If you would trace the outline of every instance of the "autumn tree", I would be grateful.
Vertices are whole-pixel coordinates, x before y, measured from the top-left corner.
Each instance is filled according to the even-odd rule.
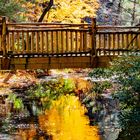
[[[24,13],[22,13],[22,15],[26,20],[35,21],[40,21],[55,22],[60,22],[73,23],[77,23],[81,21],[81,17],[82,18],[86,16],[94,17],[96,16],[96,12],[99,6],[98,2],[95,0],[56,0],[45,0],[42,2],[40,2],[39,0],[35,0],[26,2],[25,8],[26,7],[27,7],[27,11]]]

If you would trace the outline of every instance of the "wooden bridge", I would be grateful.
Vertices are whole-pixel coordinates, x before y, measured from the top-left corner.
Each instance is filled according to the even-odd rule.
[[[140,51],[140,27],[124,27],[100,26],[96,26],[96,21],[97,20],[93,19],[92,24],[76,24],[42,23],[7,23],[4,16],[1,23],[0,33],[1,31],[0,38],[0,69],[40,69],[63,68],[83,68],[100,67],[107,66],[109,61],[113,58],[119,55],[128,54],[132,51]]]

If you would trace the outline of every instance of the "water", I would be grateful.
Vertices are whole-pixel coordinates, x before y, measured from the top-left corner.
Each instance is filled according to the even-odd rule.
[[[47,111],[42,108],[42,107],[36,99],[30,99],[26,96],[26,92],[27,88],[22,89],[12,89],[13,91],[17,93],[17,95],[23,99],[25,107],[22,111],[16,111],[11,108],[11,110],[7,110],[8,117],[7,115],[1,117],[0,124],[1,127],[0,140],[26,140],[34,138],[37,140],[39,139],[43,140],[58,140],[58,135],[60,138],[60,140],[69,140],[67,139],[73,140],[71,137],[67,137],[73,132],[73,136],[75,133],[75,138],[74,140],[81,139],[89,136],[88,140],[94,140],[99,139],[98,128],[89,126],[89,122],[88,117],[83,114],[86,112],[82,111],[84,113],[80,115],[75,115],[80,113],[80,109],[75,109],[75,111],[65,110],[65,106],[61,106],[58,110],[63,108],[63,115],[58,113],[55,109],[55,115],[51,115],[52,114],[54,114],[54,107],[52,111],[51,110]],[[109,101],[112,104],[108,104],[108,106],[113,106],[113,107],[108,114],[108,109],[104,108],[102,111],[97,114],[101,116],[99,122],[98,120],[98,124],[100,129],[100,134],[103,135],[104,139],[107,140],[115,140],[117,137],[119,130],[118,128],[114,128],[118,125],[117,122],[117,117],[116,119],[117,113],[116,106],[112,103],[111,102],[113,101],[110,95],[105,97],[107,101]],[[69,73],[61,72],[57,74],[56,71],[52,71],[52,76],[50,76],[42,77],[39,81],[39,82],[50,81],[56,81],[57,78],[60,77],[65,79],[73,77],[79,78],[84,77],[85,79],[89,79],[89,78],[86,71],[85,73],[79,72],[77,74]],[[44,126],[45,122],[50,119],[52,126]],[[94,132],[93,130],[97,130],[95,132],[96,138],[93,139],[94,136],[91,135],[91,131]],[[83,82],[81,81],[76,80],[77,84]],[[64,122],[63,123],[65,125],[61,125],[63,120],[68,120]],[[86,123],[81,123],[85,121],[87,123],[85,127],[84,125]],[[85,133],[85,128],[90,131],[86,132]],[[69,104],[68,104],[67,108],[71,108]],[[84,124],[80,127],[79,124]],[[78,129],[75,128],[78,124]],[[72,116],[76,116],[73,119]],[[57,127],[54,128],[55,124]],[[47,115],[50,114],[51,117],[49,117],[49,115]],[[54,129],[56,133],[53,132]],[[79,136],[77,135],[76,135],[78,132]],[[81,85],[78,87],[81,88]],[[50,112],[47,114],[46,113],[46,112]],[[71,132],[70,134],[70,130],[71,128]],[[91,139],[90,134],[92,137]],[[49,122],[46,123],[49,124]],[[83,84],[82,87],[83,89]],[[86,84],[85,87],[87,86]],[[52,117],[54,116],[55,118]],[[85,119],[82,118],[84,117]]]

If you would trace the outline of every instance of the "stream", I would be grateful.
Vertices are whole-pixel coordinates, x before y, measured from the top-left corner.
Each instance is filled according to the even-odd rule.
[[[49,132],[46,133],[46,129],[44,127],[42,123],[46,117],[47,116],[43,116],[40,112],[42,109],[38,109],[36,104],[37,100],[30,100],[26,95],[26,91],[31,87],[34,85],[34,81],[32,84],[29,80],[28,85],[30,86],[22,86],[25,88],[16,88],[14,87],[10,89],[8,88],[1,88],[0,95],[1,95],[0,102],[0,140],[25,140],[32,139],[34,136],[34,139],[39,140],[65,140],[62,138],[58,139],[54,137],[52,139],[51,135],[48,135]],[[99,140],[97,139],[106,140],[116,140],[120,130],[119,128],[117,115],[119,111],[118,102],[118,101],[112,99],[110,93],[103,93],[102,95],[102,99],[95,102],[96,107],[101,108],[101,110],[94,113],[94,117],[90,106],[86,106],[88,111],[89,112],[83,114],[86,114],[89,118],[90,123],[91,125],[94,120],[98,126],[98,132],[94,132],[98,134],[99,135],[94,137],[96,138],[87,138],[87,140]],[[92,79],[88,76],[88,72],[91,70],[87,69],[89,70],[77,70],[77,71],[73,73],[73,71],[65,71],[51,70],[51,75],[47,76],[42,76],[38,79],[38,83],[48,82],[49,81],[53,80],[55,81],[58,77],[62,77],[64,79],[68,79],[73,77],[83,79],[83,80],[95,82],[98,79]],[[24,107],[23,111],[14,110],[12,105],[7,102],[8,93],[12,91],[11,90],[19,97],[23,99]],[[77,130],[75,125],[75,131],[79,131],[79,133],[83,133],[82,128],[78,127],[80,129],[78,130]],[[78,137],[82,140],[83,137],[84,139],[84,135],[80,134],[81,135],[76,137]],[[9,82],[13,82],[14,81],[16,83],[17,78],[15,81],[13,79],[11,80],[10,78]],[[56,119],[61,120],[61,117],[60,117],[56,115]],[[75,138],[76,139],[68,138],[66,139],[69,140],[78,140]],[[21,85],[25,85],[27,81],[21,84]],[[71,115],[70,115],[66,117],[68,117],[73,119]],[[78,119],[83,121],[87,121],[80,118]],[[38,111],[40,115],[36,115],[36,111],[37,113]],[[81,107],[77,107],[75,110],[79,109]],[[18,76],[18,80],[22,81]],[[83,87],[79,84],[79,88]],[[63,125],[63,129],[67,129]],[[78,97],[80,98],[84,98],[83,95],[82,97]],[[76,104],[76,102],[70,105]],[[76,112],[72,112],[74,113],[78,113],[78,111]],[[53,121],[55,120],[51,120],[49,121]],[[54,129],[52,126],[50,127]],[[62,130],[58,130],[56,131],[60,131]],[[79,93],[81,90],[80,88]],[[68,115],[67,111],[66,112]],[[66,124],[69,125],[71,124]],[[88,129],[90,128],[85,128]]]

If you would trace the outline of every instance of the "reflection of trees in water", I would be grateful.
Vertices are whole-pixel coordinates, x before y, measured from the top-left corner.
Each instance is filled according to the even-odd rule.
[[[10,126],[12,127],[6,132],[10,134],[17,132],[16,133],[16,137],[22,138],[24,140],[33,139],[33,138],[37,139],[46,140],[57,139],[58,136],[63,138],[65,140],[68,136],[72,134],[72,136],[75,140],[80,138],[82,140],[81,136],[83,139],[92,140],[96,135],[97,139],[99,139],[98,132],[98,128],[91,126],[89,126],[89,119],[84,115],[86,110],[85,109],[81,104],[77,97],[72,94],[76,92],[77,96],[81,97],[80,96],[79,94],[87,92],[91,85],[86,82],[83,81],[85,80],[75,79],[65,79],[61,78],[57,81],[58,80],[43,83],[41,87],[40,84],[39,86],[32,88],[31,92],[27,92],[27,89],[22,89],[24,90],[19,89],[15,89],[14,92],[18,97],[18,98],[22,99],[24,106],[23,110],[14,110],[14,108],[13,108],[11,116],[5,125]],[[50,100],[52,102],[50,107],[48,104],[50,104]],[[29,97],[29,93],[31,93],[30,95]],[[43,85],[44,88],[42,88]],[[46,94],[43,93],[48,93]],[[70,94],[68,95],[65,94]],[[53,125],[50,124],[55,124]],[[60,134],[65,134],[63,135]],[[89,137],[88,139],[86,138]]]

